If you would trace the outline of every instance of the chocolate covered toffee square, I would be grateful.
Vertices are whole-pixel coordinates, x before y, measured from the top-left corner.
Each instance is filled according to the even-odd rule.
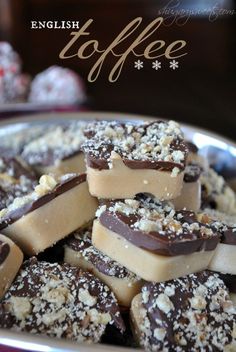
[[[91,228],[86,228],[79,231],[75,231],[66,241],[64,261],[72,265],[75,265],[83,269],[91,272],[111,288],[117,299],[119,304],[125,307],[129,307],[134,296],[140,291],[143,284],[143,280],[120,264],[98,250],[92,245],[91,234]]]
[[[19,248],[15,245],[15,243],[5,236],[0,234],[0,299],[1,299],[10,286],[18,271],[23,261],[23,254]]]
[[[165,352],[174,351],[182,352],[187,351],[204,351],[208,352],[231,351],[236,351],[236,311],[230,298],[226,287],[218,275],[209,271],[205,271],[193,274],[178,279],[159,284],[151,283],[146,284],[142,289],[142,293],[136,296],[132,303],[131,313],[135,334],[141,345],[148,351],[161,351]]]
[[[25,262],[19,274],[8,292],[0,304],[0,327],[10,329],[16,331],[21,331],[45,335],[52,337],[63,338],[74,340],[78,342],[98,342],[103,334],[108,324],[114,324],[119,330],[124,331],[124,326],[116,300],[113,294],[106,285],[89,273],[84,272],[77,268],[66,264],[60,265],[56,263],[52,264],[45,262],[38,262],[35,258],[31,258],[29,261]]]
[[[27,255],[38,254],[78,228],[82,226],[93,219],[97,206],[97,201],[89,193],[85,174],[68,174],[56,178],[49,175],[42,175],[38,183],[33,192],[23,197],[17,198],[6,208],[1,210],[0,217],[0,227],[1,231],[15,241]]]
[[[150,193],[160,199],[172,199],[176,197],[180,194],[182,186],[185,166],[188,150],[187,146],[184,141],[182,132],[178,124],[173,121],[158,121],[139,124],[129,123],[100,121],[89,124],[85,130],[85,134],[88,139],[83,146],[86,157],[88,181],[90,193],[100,198],[132,198],[139,193]]]
[[[97,209],[97,215],[98,219],[94,221],[92,236],[92,242],[95,247],[133,272],[142,278],[148,281],[164,281],[206,269],[214,253],[219,240],[219,235],[217,231],[209,226],[198,221],[195,213],[187,211],[175,211],[169,203],[161,202],[158,200],[141,194],[140,196],[133,200],[121,200],[107,201]]]
[[[85,139],[83,132],[86,124],[80,121],[76,121],[69,124],[59,125],[52,130],[40,137],[29,142],[23,149],[22,156],[26,162],[34,168],[39,175],[51,173],[57,175],[62,175],[68,173],[72,173],[85,172],[85,168],[84,155],[81,149],[81,145]]]

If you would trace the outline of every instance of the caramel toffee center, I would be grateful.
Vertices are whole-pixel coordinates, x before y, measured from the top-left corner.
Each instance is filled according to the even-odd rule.
[[[219,236],[217,231],[204,224],[198,222],[195,213],[188,211],[175,211],[169,204],[161,202],[155,199],[142,195],[134,200],[114,201],[110,201],[105,204],[101,205],[97,212],[100,222],[103,226],[120,235],[135,245],[139,247],[153,252],[159,254],[170,256],[193,253],[193,252],[205,250],[209,251],[214,249],[219,241]]]
[[[137,276],[121,265],[95,248],[92,244],[91,235],[91,229],[87,230],[81,230],[79,233],[78,231],[74,233],[67,239],[66,244],[68,246],[75,251],[80,253],[84,258],[86,260],[92,263],[96,268],[100,272],[106,275],[116,277],[122,279],[124,278],[137,279]]]
[[[184,170],[188,149],[183,139],[183,135],[178,124],[173,121],[166,122],[160,121],[138,125],[127,123],[101,121],[89,124],[85,130],[85,134],[88,139],[82,146],[86,154],[88,166],[99,170],[112,168],[112,159],[119,155],[127,167],[134,169],[157,169],[165,171],[172,171],[175,167],[180,170]]]

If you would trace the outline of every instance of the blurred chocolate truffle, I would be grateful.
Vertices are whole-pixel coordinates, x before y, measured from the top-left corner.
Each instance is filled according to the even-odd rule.
[[[32,103],[42,103],[49,104],[53,103],[62,104],[80,104],[85,100],[84,85],[82,79],[76,73],[69,69],[57,66],[53,66],[40,73],[33,79],[31,87],[31,91],[29,97],[29,101]]]
[[[0,42],[0,104],[7,103],[13,103],[25,101],[29,90],[30,80],[29,76],[21,73],[22,65],[21,60],[19,56],[13,49],[9,43],[5,42]]]

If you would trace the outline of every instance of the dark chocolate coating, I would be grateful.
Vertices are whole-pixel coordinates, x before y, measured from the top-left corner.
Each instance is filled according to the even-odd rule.
[[[88,166],[95,169],[102,170],[109,169],[109,159],[113,150],[120,155],[123,161],[126,166],[132,169],[150,169],[162,171],[167,171],[171,172],[175,167],[179,168],[179,169],[184,171],[188,148],[185,141],[179,138],[175,138],[170,145],[171,151],[182,151],[184,155],[184,160],[182,163],[178,163],[169,161],[160,160],[156,160],[150,157],[148,158],[142,159],[142,156],[134,158],[127,157],[127,151],[123,150],[119,146],[115,145],[110,141],[99,140],[99,146],[95,147],[97,142],[96,135],[96,124],[94,127],[95,131],[89,130],[85,131],[85,135],[88,139],[82,147],[85,153]],[[147,128],[154,124],[164,123],[161,121],[156,121],[148,124],[139,126],[134,125],[132,132],[137,131],[140,127],[143,128],[143,136],[145,135]],[[116,122],[117,126],[120,126],[125,129],[124,140],[129,136],[129,134],[126,129],[126,125],[124,123]]]
[[[226,274],[220,274],[222,273],[219,274],[221,278],[222,279],[229,290],[229,292],[234,293],[236,294],[236,275]]]
[[[201,175],[202,169],[200,166],[200,165],[193,163],[186,165],[184,176],[184,182],[189,183],[195,182],[199,179],[200,175]]]
[[[222,233],[221,242],[222,243],[230,245],[236,245],[236,228],[232,228],[230,226],[227,230]]]
[[[0,240],[0,265],[4,263],[4,262],[7,258],[10,252],[10,248],[9,244],[4,242]]]
[[[11,287],[0,304],[0,327],[14,330],[46,335],[53,337],[69,338],[76,341],[77,335],[72,328],[74,324],[78,326],[79,332],[85,339],[91,342],[96,341],[102,335],[105,327],[100,323],[92,323],[89,313],[92,309],[99,313],[109,313],[112,319],[109,323],[115,325],[119,330],[124,331],[124,325],[116,300],[110,290],[98,279],[89,273],[83,271],[76,267],[65,264],[60,265],[56,263],[38,262],[35,256],[23,264],[22,268]],[[12,297],[25,298],[31,305],[23,319],[17,319],[14,313],[8,309]],[[65,311],[65,315],[61,314],[63,319],[56,318],[52,323],[44,319],[46,315],[52,318],[58,314],[59,315]],[[85,296],[80,298],[80,289],[87,291]],[[94,297],[94,301],[89,302],[90,296]],[[35,301],[36,297],[40,302]]]
[[[150,330],[150,334],[142,334],[142,342],[147,349],[151,351],[156,345],[157,351],[167,350],[168,351],[198,351],[213,352],[223,351],[225,346],[231,342],[233,338],[233,328],[236,321],[236,315],[231,312],[227,312],[226,303],[228,298],[228,291],[222,280],[220,280],[218,274],[208,271],[204,271],[177,279],[158,284],[152,283],[148,283],[142,288],[142,292],[148,294],[145,303],[142,299],[142,305],[145,310],[147,318],[150,324],[148,331]],[[166,296],[172,306],[167,314],[164,310],[167,306],[158,305],[157,301],[161,294]],[[163,339],[159,340],[155,337],[156,328],[161,328],[165,330],[165,335]],[[213,299],[221,299],[217,305],[212,305]],[[167,295],[167,289],[174,290],[173,294]],[[204,300],[204,305],[198,300],[202,297]],[[202,332],[202,338],[197,334]],[[222,326],[224,326],[224,331],[222,335]],[[185,342],[180,343],[182,337]],[[199,288],[199,293],[196,292]]]
[[[212,228],[218,231],[221,237],[220,240],[221,243],[229,245],[236,245],[236,227],[232,227],[220,222],[220,224],[217,220],[217,222],[213,222],[211,225]]]
[[[3,218],[0,224],[0,229],[2,229],[6,227],[21,218],[22,216],[27,214],[37,209],[42,206],[64,193],[78,185],[86,181],[86,174],[79,174],[81,175],[74,176],[64,181],[59,184],[50,192],[41,197],[34,201],[28,203],[21,207],[20,207],[13,211],[8,213],[5,218]]]
[[[183,255],[204,250],[205,251],[210,251],[215,249],[219,241],[219,235],[216,233],[211,237],[202,236],[200,231],[194,230],[191,234],[183,228],[183,232],[177,236],[175,232],[169,232],[164,235],[157,232],[146,232],[135,229],[131,226],[139,219],[134,215],[126,216],[126,215],[119,213],[114,214],[108,211],[104,211],[99,218],[100,223],[105,227],[123,237],[134,245],[138,247],[152,252],[158,254],[169,256]],[[179,212],[176,214],[183,214],[182,222],[187,222],[190,224],[197,221],[194,221],[193,213],[187,211],[183,212]]]
[[[184,142],[186,143],[188,148],[189,152],[196,154],[197,154],[199,149],[198,148],[193,142],[188,141]]]

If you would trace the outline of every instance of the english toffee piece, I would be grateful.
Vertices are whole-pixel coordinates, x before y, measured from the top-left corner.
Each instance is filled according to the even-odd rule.
[[[7,237],[0,234],[0,299],[1,299],[10,286],[16,275],[22,263],[23,259],[23,254],[19,248],[8,238]]]
[[[132,307],[131,312],[135,333],[141,345],[148,351],[161,351],[165,352],[174,351],[204,351],[208,352],[212,351],[216,352],[223,351],[235,351],[236,347],[236,311],[232,302],[229,297],[228,290],[218,275],[208,271],[204,271],[196,274],[192,274],[178,279],[159,284],[151,283],[147,283],[142,289],[142,293],[135,297],[132,303]]]
[[[101,121],[89,124],[84,133],[88,139],[83,146],[87,162],[87,169],[89,188],[91,194],[100,198],[132,198],[138,193],[148,192],[161,199],[172,199],[176,197],[180,194],[182,186],[184,172],[188,149],[183,139],[183,135],[178,124],[173,121],[165,122],[161,121],[139,124]],[[119,180],[119,187],[117,187],[117,180]]]
[[[150,281],[163,281],[167,280],[200,270],[208,265],[219,241],[219,236],[218,232],[209,226],[199,222],[195,213],[187,211],[175,211],[170,204],[161,202],[148,196],[142,195],[133,200],[120,200],[108,201],[104,204],[100,206],[97,212],[98,220],[95,221],[93,228],[92,239],[94,246],[144,279]]]
[[[111,288],[117,299],[119,304],[125,307],[129,307],[133,298],[140,290],[143,283],[141,279],[121,265],[98,250],[92,245],[91,236],[91,228],[87,228],[75,232],[66,240],[64,261],[72,265],[75,265],[83,269],[91,272]]]
[[[83,132],[86,125],[82,122],[75,122],[59,126],[40,137],[26,144],[22,153],[22,156],[40,175],[50,173],[57,175],[62,175],[66,173],[72,173],[85,172],[85,166],[84,157],[81,146],[85,139]]]
[[[0,327],[18,331],[29,332],[35,334],[41,334],[53,337],[70,339],[79,342],[98,342],[103,334],[107,325],[112,324],[122,331],[124,331],[124,326],[116,300],[110,289],[99,280],[89,273],[84,272],[77,268],[66,264],[60,265],[56,263],[38,262],[35,258],[31,258],[29,261],[25,262],[18,276],[0,304]]]
[[[69,174],[56,178],[48,175],[44,175],[40,178],[39,185],[35,187],[34,192],[24,197],[16,198],[12,204],[7,208],[1,211],[0,227],[2,232],[17,242],[24,252],[29,255],[36,254],[51,246],[56,242],[93,219],[96,211],[97,203],[95,199],[89,194],[85,174]]]

